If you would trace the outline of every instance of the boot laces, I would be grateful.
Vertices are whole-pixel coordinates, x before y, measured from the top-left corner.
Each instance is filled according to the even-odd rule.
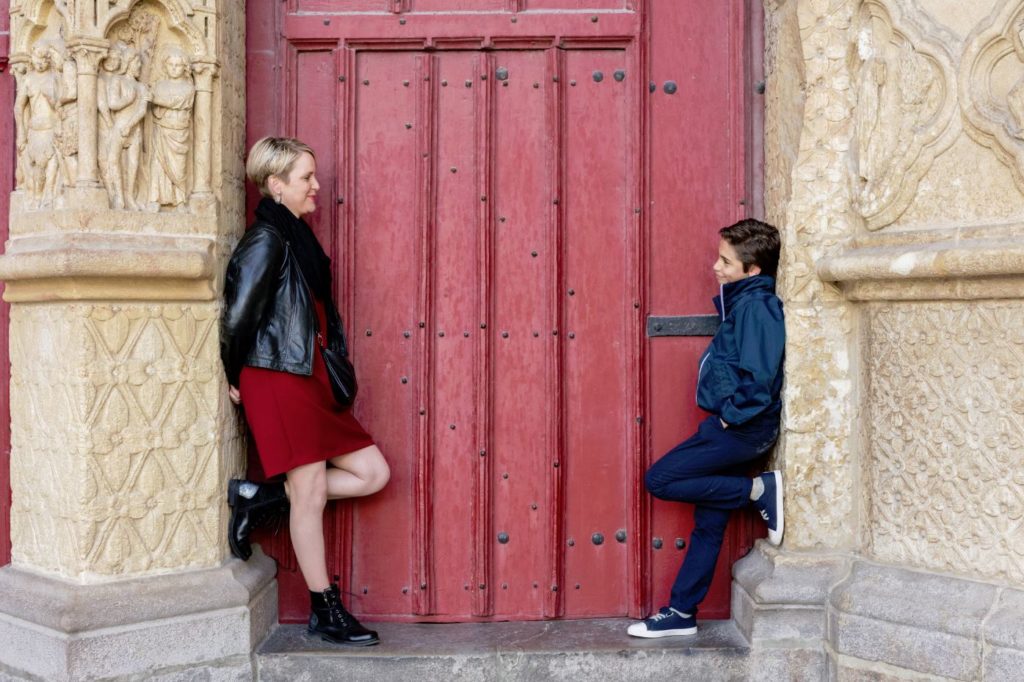
[[[338,621],[342,626],[351,627],[354,623],[354,619],[341,602],[338,594],[332,589],[328,589],[325,593],[325,600],[328,607],[328,612],[332,621]]]

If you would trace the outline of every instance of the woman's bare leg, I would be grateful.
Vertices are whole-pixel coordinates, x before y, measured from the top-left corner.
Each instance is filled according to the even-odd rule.
[[[327,483],[326,490],[328,499],[339,499],[366,496],[375,493],[384,487],[389,480],[390,472],[388,465],[381,452],[375,444],[356,451],[334,457],[329,460],[333,468],[327,468]]]
[[[327,469],[323,461],[297,467],[288,472],[286,487],[290,503],[289,525],[292,543],[300,569],[310,591],[321,592],[331,586],[327,576],[323,528],[323,514],[327,499]]]

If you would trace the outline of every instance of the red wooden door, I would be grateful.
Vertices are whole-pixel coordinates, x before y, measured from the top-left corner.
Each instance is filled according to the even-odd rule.
[[[362,383],[356,414],[374,435],[392,467],[391,484],[375,497],[331,509],[328,524],[330,569],[339,576],[355,612],[375,618],[431,620],[507,619],[639,615],[665,600],[692,514],[682,505],[651,505],[641,483],[646,465],[694,427],[700,416],[690,400],[696,358],[706,340],[646,338],[647,315],[709,312],[717,228],[746,212],[743,42],[747,15],[729,3],[621,0],[292,0],[249,5],[249,139],[285,131],[313,144],[323,187],[312,225],[334,259],[339,299]],[[281,561],[282,620],[305,618],[307,596],[284,536],[269,542]],[[728,569],[745,537],[737,525],[705,616],[728,614]]]

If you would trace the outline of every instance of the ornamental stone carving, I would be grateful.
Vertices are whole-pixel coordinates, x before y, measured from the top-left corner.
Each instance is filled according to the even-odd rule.
[[[881,561],[1024,584],[1024,398],[1024,304],[1013,302],[876,303],[870,307],[870,343],[865,353],[870,374],[869,413],[872,432],[868,467],[870,553]]]
[[[15,495],[12,517],[13,562],[78,579],[99,575],[134,575],[162,569],[215,565],[223,559],[223,461],[239,461],[242,444],[236,419],[224,400],[217,336],[218,306],[214,304],[121,305],[117,304],[21,305],[12,309],[12,322],[19,332],[11,337],[12,447],[20,454],[12,459],[12,484],[15,491],[31,490],[31,495]],[[50,414],[45,423],[33,415]]]
[[[1018,187],[1024,190],[1024,4],[1007,0],[969,35],[960,70],[960,98],[967,131],[976,141],[992,150],[1011,170]]]
[[[856,30],[855,71],[857,100],[854,114],[855,142],[851,150],[854,202],[868,229],[879,229],[896,221],[912,202],[921,178],[927,173],[935,157],[951,146],[959,132],[953,59],[943,42],[938,42],[930,36],[943,36],[944,32],[935,26],[920,27],[927,22],[923,17],[905,17],[901,2],[870,0],[860,6]],[[951,41],[953,36],[945,34],[945,41]]]

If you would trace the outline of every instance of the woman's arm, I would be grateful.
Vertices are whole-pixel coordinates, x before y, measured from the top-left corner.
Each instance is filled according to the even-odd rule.
[[[224,290],[224,305],[220,335],[221,356],[230,386],[237,387],[245,356],[248,352],[268,301],[276,294],[275,288],[285,252],[283,241],[269,229],[256,226],[245,235],[233,254],[227,268]]]

